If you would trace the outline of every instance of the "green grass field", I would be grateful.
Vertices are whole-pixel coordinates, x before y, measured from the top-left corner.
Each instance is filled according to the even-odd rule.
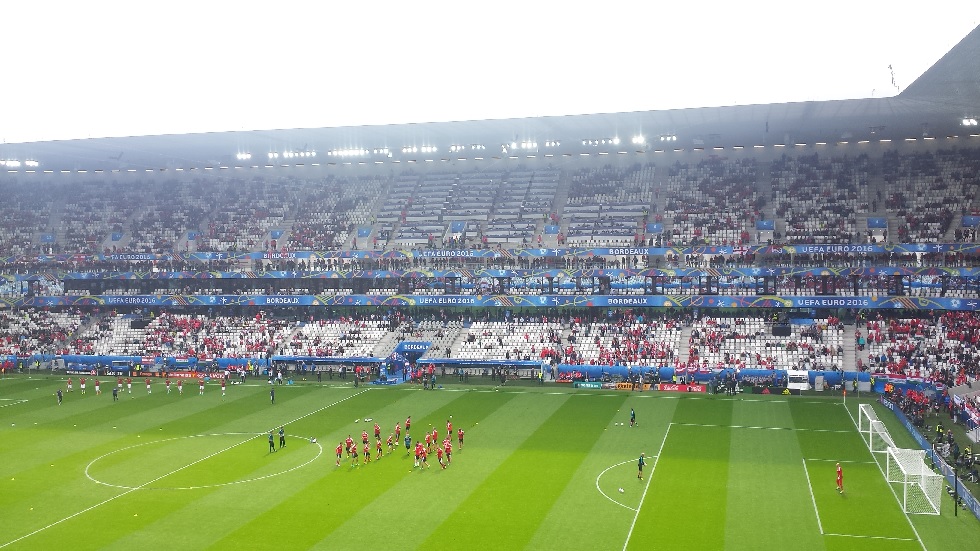
[[[73,391],[59,407],[53,392],[64,385],[60,379],[19,376],[0,380],[0,548],[19,549],[262,549],[582,549],[592,551],[625,549],[974,550],[980,538],[980,522],[964,510],[955,518],[948,497],[941,516],[905,515],[855,428],[857,401],[849,398],[846,410],[839,398],[680,395],[529,387],[454,386],[425,392],[405,385],[389,388],[302,384],[277,388],[277,404],[270,404],[267,385],[231,386],[225,399],[213,383],[201,397],[195,386],[167,395],[160,379],[149,396],[141,384],[114,404],[106,384],[100,397]],[[349,434],[357,441],[368,417],[380,422],[383,438],[411,414],[414,438],[434,425],[443,435],[447,418],[466,431],[465,449],[456,451],[449,469],[415,469],[403,446],[369,465],[335,467],[334,447]],[[285,449],[269,453],[266,433],[284,423],[289,437]],[[912,441],[887,410],[878,410],[899,445],[914,447]],[[845,495],[835,491],[835,461],[844,464]],[[648,454],[644,480],[637,480],[636,459],[642,451]],[[628,427],[629,408],[636,408],[638,427]]]

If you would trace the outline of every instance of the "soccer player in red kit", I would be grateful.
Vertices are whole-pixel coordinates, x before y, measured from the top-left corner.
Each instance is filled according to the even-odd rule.
[[[371,461],[371,456],[370,445],[366,443],[365,443],[363,448],[364,454],[364,462],[367,463]]]
[[[396,442],[401,440],[401,428],[400,423],[396,423],[394,435],[394,439]]]
[[[394,435],[390,434],[389,435],[386,442],[389,453],[393,453],[393,436]]]
[[[415,461],[414,466],[417,467],[420,465],[421,455],[424,449],[421,441],[417,442],[414,450],[415,454]]]
[[[406,432],[410,432],[411,422],[411,418],[409,415],[406,420],[406,423],[405,428]]]
[[[70,376],[67,380],[67,392],[72,392],[73,388],[72,378],[71,380]]]
[[[130,393],[132,392],[132,379],[128,377],[126,378],[127,392]]]
[[[205,383],[204,378],[200,378],[198,379],[199,387],[199,395],[203,395],[204,393],[204,389]]]
[[[123,386],[123,378],[119,377],[117,380],[117,385],[119,390],[121,391]]]
[[[336,449],[336,466],[339,467],[344,447],[344,442],[340,442],[342,443],[339,443]]]
[[[842,469],[839,461],[836,465],[836,481],[837,489],[839,493],[843,493],[843,478]]]
[[[94,383],[96,396],[97,395],[101,395],[100,380],[96,379]]]
[[[376,441],[376,450],[377,458],[379,459],[383,457],[383,446],[382,441],[379,437]]]
[[[368,443],[368,434],[366,431],[362,431],[362,443],[365,445],[369,444]]]
[[[451,464],[452,449],[451,440],[447,438],[444,444],[444,452],[445,450],[447,464]]]
[[[437,448],[437,458],[438,462],[442,468],[443,469],[447,468],[443,460],[443,453],[444,453],[442,448]]]
[[[145,381],[147,393],[150,394],[151,392],[151,380],[150,378],[146,378]]]
[[[169,394],[171,390],[171,381],[169,377],[168,376],[165,380],[166,390],[167,394]]]
[[[177,382],[177,387],[180,395],[181,394],[182,396],[183,387],[182,383],[182,379],[178,379]]]
[[[430,448],[431,450],[431,444],[432,434],[430,433],[426,433],[424,438],[425,444],[425,449],[429,450]]]
[[[227,380],[223,379],[221,381],[221,388],[222,396],[224,397],[226,394],[226,381]]]
[[[420,465],[428,469],[429,465],[427,462],[427,459],[428,451],[424,448],[421,449],[420,460]]]
[[[459,428],[457,433],[458,439],[458,445],[460,449],[461,450],[463,446],[464,438],[464,432],[462,428]]]
[[[80,384],[81,394],[85,395],[86,385],[86,379],[84,378],[80,378],[79,382]]]
[[[432,441],[433,445],[438,445],[437,443],[439,442],[438,437],[438,433],[437,429],[433,429],[432,432]]]
[[[374,435],[376,439],[380,439],[380,427],[378,423],[374,423]]]
[[[351,437],[349,434],[345,442],[348,455],[350,455],[351,451],[351,450],[354,446],[354,442]]]
[[[452,435],[453,431],[452,423],[451,420],[447,420],[446,426],[447,430],[447,435]]]

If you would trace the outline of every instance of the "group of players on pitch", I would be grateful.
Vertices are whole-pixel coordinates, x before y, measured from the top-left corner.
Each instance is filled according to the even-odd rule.
[[[112,390],[113,398],[118,399],[118,394],[122,392],[125,384],[126,392],[132,394],[133,379],[129,377],[118,377],[116,386]],[[93,383],[95,394],[100,396],[101,392],[101,380],[97,378],[93,378]],[[82,395],[86,393],[87,380],[83,377],[79,377],[79,386]],[[199,391],[199,395],[203,395],[205,387],[205,380],[202,376],[197,379]],[[227,379],[221,376],[220,383],[222,396],[226,396],[227,386]],[[152,393],[152,379],[146,376],[145,381],[147,395]],[[183,379],[178,378],[175,385],[179,395],[183,393]],[[172,382],[170,378],[166,377],[164,383],[168,395],[171,392]],[[73,392],[73,379],[69,377],[66,383],[66,392]]]
[[[427,460],[434,448],[440,466],[444,469],[451,464],[453,448],[452,441],[453,427],[451,418],[446,421],[447,435],[440,443],[438,429],[433,428],[426,432],[423,440],[416,441],[414,448],[415,458],[414,467],[428,468],[430,466]],[[397,421],[393,432],[388,435],[386,441],[382,442],[380,424],[374,423],[375,455],[379,460],[383,457],[385,446],[389,454],[393,453],[401,438],[402,426]],[[359,447],[349,434],[347,439],[339,443],[336,449],[336,466],[340,467],[345,449],[347,457],[351,462],[351,468],[359,465]],[[368,433],[365,429],[361,435],[361,450],[363,454],[361,461],[366,464],[371,462],[372,454]],[[406,418],[405,427],[404,445],[406,450],[406,455],[412,453],[411,420],[410,416]],[[464,443],[464,431],[461,427],[456,432],[458,449],[462,450]]]

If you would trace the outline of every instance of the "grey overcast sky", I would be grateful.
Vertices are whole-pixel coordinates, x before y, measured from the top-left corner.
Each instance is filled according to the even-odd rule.
[[[0,140],[8,143],[96,137],[286,128],[306,128],[576,114],[890,96],[907,86],[980,23],[980,1],[971,0],[929,2],[901,0],[694,2],[669,1],[601,2],[526,0],[488,2],[288,1],[54,1],[5,2],[0,8],[0,51],[4,57],[0,90]],[[895,88],[888,66],[894,67]]]

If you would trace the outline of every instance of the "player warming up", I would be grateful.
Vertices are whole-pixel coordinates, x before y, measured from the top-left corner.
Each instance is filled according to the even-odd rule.
[[[642,480],[643,476],[643,468],[646,462],[645,459],[645,454],[641,452],[638,462],[638,479]]]
[[[837,491],[842,494],[843,492],[843,479],[842,468],[839,462],[836,465],[836,483]]]

